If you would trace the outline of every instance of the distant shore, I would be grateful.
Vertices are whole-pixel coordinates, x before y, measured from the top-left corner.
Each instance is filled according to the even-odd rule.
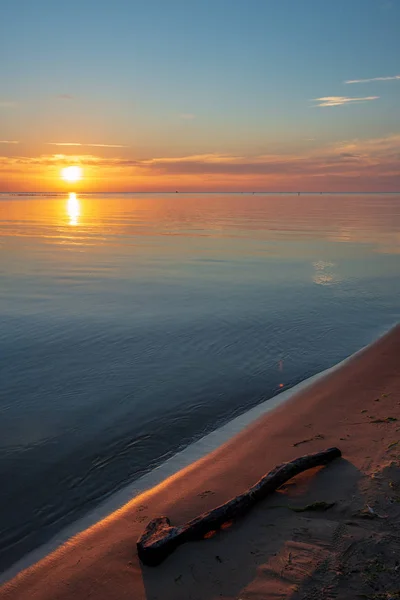
[[[262,417],[214,451],[133,500],[94,526],[78,535],[35,565],[21,573],[0,589],[0,600],[107,599],[192,599],[288,597],[305,597],[312,592],[322,598],[353,598],[358,594],[394,594],[397,574],[395,558],[399,551],[400,527],[400,325],[375,343],[271,412]],[[246,489],[277,464],[331,446],[339,446],[344,457],[328,467],[298,476],[272,497],[264,501],[247,516],[210,539],[182,546],[160,567],[148,568],[140,564],[136,552],[136,541],[148,521],[155,516],[168,515],[173,524],[179,524],[222,503]],[[290,510],[321,501],[335,504],[325,512]]]

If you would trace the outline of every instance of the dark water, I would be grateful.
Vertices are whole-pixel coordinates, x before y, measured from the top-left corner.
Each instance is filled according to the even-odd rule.
[[[280,391],[341,360],[373,339],[399,319],[400,271],[400,196],[311,196],[181,195],[0,198],[0,568],[6,567],[105,498],[198,437]]]

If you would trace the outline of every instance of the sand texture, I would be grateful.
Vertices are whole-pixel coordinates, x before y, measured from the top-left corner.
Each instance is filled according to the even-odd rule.
[[[82,533],[35,565],[20,574],[0,589],[0,600],[124,600],[141,600],[282,599],[400,599],[400,325],[336,371],[323,378],[244,430],[218,449],[129,503],[106,519]],[[158,567],[144,567],[137,558],[136,541],[150,519],[166,514],[174,525],[179,525],[245,491],[276,465],[303,455],[335,446],[339,447],[344,455],[325,467],[319,467],[298,475],[271,496],[260,502],[244,517],[203,540],[182,545]],[[307,506],[323,502],[328,505]]]

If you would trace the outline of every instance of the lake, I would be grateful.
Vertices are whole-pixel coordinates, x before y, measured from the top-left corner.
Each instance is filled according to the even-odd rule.
[[[1,570],[183,447],[263,401],[345,358],[371,341],[399,320],[400,274],[400,196],[387,194],[353,195],[171,194],[120,194],[86,195],[74,194],[33,196],[0,195],[0,426],[0,566]]]

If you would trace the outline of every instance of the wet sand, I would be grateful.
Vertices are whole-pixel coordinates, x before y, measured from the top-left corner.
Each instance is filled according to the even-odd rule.
[[[338,369],[299,393],[286,403],[261,418],[216,450],[151,490],[139,496],[104,520],[82,533],[2,587],[0,591],[0,600],[80,600],[91,598],[98,600],[147,599],[226,599],[259,600],[266,598],[353,598],[360,594],[367,598],[394,597],[400,592],[398,558],[400,549],[400,325]],[[312,470],[296,477],[243,518],[209,539],[180,546],[160,567],[143,567],[136,554],[136,541],[150,518],[162,515],[170,516],[172,524],[180,524],[222,503],[246,489],[276,465],[300,455],[338,445],[344,457],[325,467]],[[323,512],[308,510],[297,512],[292,509],[323,501],[335,505]]]

